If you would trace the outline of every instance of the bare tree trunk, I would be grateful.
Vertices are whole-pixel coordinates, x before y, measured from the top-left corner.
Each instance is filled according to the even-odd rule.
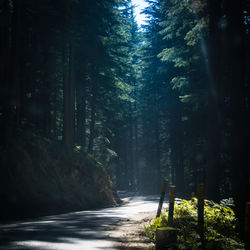
[[[95,131],[96,113],[96,109],[97,91],[97,77],[94,77],[92,85],[92,92],[91,109],[91,116],[90,127],[90,131],[88,147],[88,153],[92,154],[93,153],[94,139],[95,135]]]
[[[68,6],[67,1],[64,1],[64,12],[65,10],[64,17],[64,36],[63,59],[63,82],[64,104],[64,116],[63,137],[64,145],[68,148],[72,148],[74,144],[75,124],[75,78],[74,55],[74,48],[72,38],[68,38],[69,34],[67,26],[68,24],[67,22],[72,11],[72,6]],[[70,9],[70,13],[67,13],[68,9]]]
[[[75,140],[75,98],[76,100],[75,95],[76,95],[75,90],[75,50],[74,46],[71,41],[70,48],[70,55],[69,59],[70,65],[69,63],[70,69],[70,84],[69,82],[70,88],[70,128],[70,143],[72,147],[73,147]]]
[[[20,95],[20,45],[21,23],[22,1],[14,2],[13,9],[13,13],[10,38],[11,39],[10,44],[11,49],[10,54],[10,61],[9,68],[7,65],[7,73],[8,75],[6,81],[6,93],[7,93],[5,101],[6,101],[5,105],[4,118],[6,122],[5,131],[5,136],[7,139],[16,132],[20,122],[20,105],[21,107],[20,100],[21,102]]]
[[[1,139],[2,143],[8,139],[10,120],[9,113],[11,109],[9,99],[10,101],[10,85],[11,87],[10,79],[10,75],[11,67],[10,62],[12,42],[12,32],[13,28],[12,26],[13,10],[11,5],[12,1],[1,1],[0,6],[2,13],[5,13],[5,15],[2,15],[0,21],[0,84],[0,105],[2,116],[0,116],[0,121]]]
[[[206,197],[213,200],[218,201],[219,199],[219,180],[218,171],[220,167],[220,161],[219,157],[220,151],[220,137],[219,128],[220,128],[218,116],[217,111],[218,113],[218,105],[216,104],[216,100],[210,94],[208,106],[208,110],[207,143],[207,155],[206,172],[205,177],[206,193]]]
[[[68,42],[65,38],[63,52],[63,102],[64,106],[63,113],[64,114],[63,121],[63,138],[64,144],[65,146],[70,148],[72,146],[70,141],[70,122],[69,124],[70,116],[70,95],[69,76],[69,53]]]
[[[220,117],[221,119],[219,101],[220,103],[221,94],[220,90],[222,86],[223,82],[222,77],[221,79],[222,71],[223,59],[219,56],[222,48],[221,49],[222,44],[221,31],[218,26],[219,21],[222,15],[221,11],[221,5],[220,1],[215,0],[211,0],[209,8],[210,18],[210,24],[209,31],[210,35],[209,40],[209,70],[208,74],[209,84],[208,111],[207,136],[207,159],[205,175],[205,184],[206,196],[208,199],[219,200],[219,178],[218,171],[220,167]]]
[[[76,134],[77,138],[76,139],[78,144],[81,145],[83,149],[86,149],[86,104],[85,89],[84,82],[79,81],[77,85],[76,92],[77,112],[76,110],[77,121],[77,125]]]
[[[155,150],[155,162],[156,166],[155,167],[157,172],[156,175],[156,186],[155,191],[158,192],[159,192],[161,187],[160,187],[159,183],[160,184],[162,180],[161,179],[161,171],[160,156],[161,158],[160,149],[160,143],[159,126],[159,111],[157,106],[157,116],[155,120],[154,128]]]
[[[172,183],[178,187],[178,193],[179,191],[182,196],[184,192],[184,174],[183,157],[182,152],[183,154],[183,131],[181,125],[182,121],[181,120],[181,105],[179,102],[173,107],[172,111],[171,120],[172,125],[171,126],[172,131],[171,132],[171,160],[173,180]]]
[[[42,115],[41,119],[41,123],[43,134],[45,137],[50,138],[51,136],[51,118],[52,120],[51,113],[51,96],[50,89],[51,85],[50,78],[51,71],[50,70],[50,57],[49,46],[50,45],[45,42],[44,41],[43,54],[43,66],[42,77],[43,83],[41,89],[40,97],[40,101],[39,105],[41,105]]]
[[[236,213],[240,221],[241,229],[243,229],[245,204],[250,198],[249,189],[250,191],[249,179],[250,175],[249,166],[250,162],[249,157],[250,142],[249,121],[249,113],[247,101],[249,97],[247,94],[247,85],[250,84],[246,82],[247,70],[245,41],[246,27],[244,26],[244,22],[242,14],[246,6],[244,1],[242,0],[236,2],[227,2],[228,16],[228,44],[229,42],[228,50],[230,57],[228,61],[229,63],[229,71],[228,80],[230,88],[231,111],[232,119],[232,126],[231,155],[232,159],[231,168],[231,173],[232,191],[236,206]]]
[[[135,179],[136,189],[138,189],[140,184],[139,183],[139,175],[138,158],[138,152],[139,154],[138,145],[138,125],[137,108],[137,100],[136,93],[135,91],[135,95],[134,112],[134,119],[133,123],[134,141],[134,163]]]
[[[135,184],[135,177],[134,158],[134,154],[133,135],[133,110],[132,103],[130,103],[129,106],[129,122],[128,127],[129,125],[128,132],[127,147],[127,167],[128,171],[127,175],[128,179],[129,189],[133,189]]]

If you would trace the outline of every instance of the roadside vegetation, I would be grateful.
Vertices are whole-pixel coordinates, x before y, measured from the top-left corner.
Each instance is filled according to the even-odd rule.
[[[204,213],[204,242],[206,249],[244,249],[244,245],[239,238],[238,234],[236,232],[237,219],[236,219],[234,211],[224,203],[218,204],[208,200],[205,200]],[[173,225],[168,225],[168,211],[161,214],[162,215],[154,220],[144,228],[144,231],[149,238],[155,241],[156,229],[162,227],[166,227],[170,226],[178,229],[177,244],[177,249],[200,249],[202,244],[201,242],[201,238],[197,231],[197,199],[193,198],[192,200],[182,200],[176,203],[174,213],[174,220]]]

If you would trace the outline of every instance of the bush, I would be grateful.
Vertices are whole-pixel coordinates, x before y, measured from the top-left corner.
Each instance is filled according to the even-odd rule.
[[[204,221],[205,235],[204,233],[206,249],[244,249],[244,244],[240,240],[235,230],[237,221],[233,210],[226,206],[217,204],[209,200],[205,200],[204,213]],[[178,237],[177,241],[178,249],[197,249],[201,247],[201,241],[200,236],[197,232],[197,223],[198,219],[197,212],[197,199],[195,198],[189,201],[183,200],[175,204],[174,217],[174,222],[173,226],[179,230]],[[166,212],[161,215],[161,217],[157,218],[150,224],[145,227],[144,230],[147,236],[154,240],[155,240],[155,232],[158,227],[164,227],[169,226],[167,220],[168,216],[168,212]]]

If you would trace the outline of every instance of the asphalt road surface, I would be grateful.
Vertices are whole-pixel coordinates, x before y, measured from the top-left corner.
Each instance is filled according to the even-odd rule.
[[[0,224],[0,250],[10,250],[14,249],[23,250],[41,250],[80,250],[103,249],[116,249],[115,247],[117,239],[111,237],[110,234],[112,230],[116,230],[120,225],[128,220],[132,217],[135,217],[141,213],[157,211],[159,197],[155,196],[133,196],[129,197],[124,197],[126,204],[119,207],[115,207],[96,210],[82,211],[52,216],[40,217],[40,218],[3,224]]]

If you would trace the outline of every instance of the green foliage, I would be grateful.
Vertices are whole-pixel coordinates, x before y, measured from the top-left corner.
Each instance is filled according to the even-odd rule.
[[[188,65],[188,61],[182,58],[181,55],[182,51],[176,48],[166,48],[160,53],[159,53],[158,57],[163,61],[173,62],[175,67],[187,67]]]
[[[178,89],[177,90],[183,89],[182,88],[188,84],[188,82],[186,78],[187,77],[175,77],[171,80],[171,84],[173,85],[172,89],[174,90]]]
[[[235,229],[237,221],[234,212],[231,208],[221,205],[205,199],[204,214],[205,238],[206,249],[243,249],[244,245],[239,239]],[[177,244],[178,244],[178,249],[198,249],[201,244],[200,236],[197,232],[197,199],[195,198],[189,201],[185,200],[175,203],[174,218],[174,224],[173,226],[179,229]],[[168,219],[168,212],[166,212],[161,215],[161,217],[157,218],[150,224],[145,227],[144,230],[147,236],[154,240],[155,240],[155,235],[156,229],[160,227],[164,227],[168,226],[167,217]]]
[[[191,30],[187,32],[185,37],[184,40],[187,41],[187,45],[190,46],[194,46],[198,44],[202,38],[202,34],[206,31],[203,30],[206,30],[208,25],[207,22],[208,21],[204,18],[199,19],[197,22]]]

